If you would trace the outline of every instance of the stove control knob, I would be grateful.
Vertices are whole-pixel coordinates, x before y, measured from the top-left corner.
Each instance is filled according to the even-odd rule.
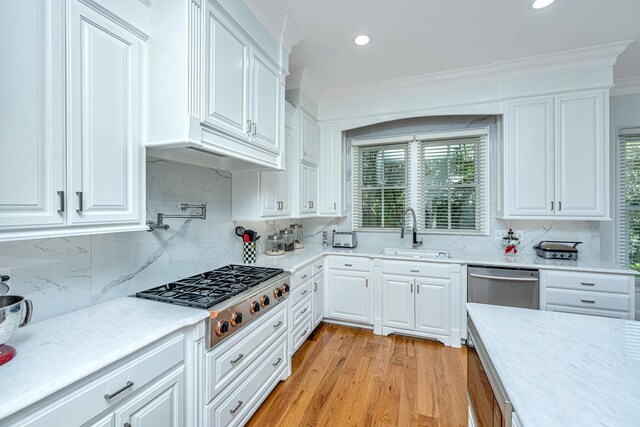
[[[284,293],[286,294],[287,293],[291,290],[290,289],[289,285],[285,283],[286,284],[283,284],[281,288],[283,292]]]
[[[269,305],[270,305],[270,298],[266,295],[261,298],[261,304],[264,308],[265,307]]]
[[[228,332],[229,330],[229,322],[225,320],[221,321],[219,321],[216,330],[216,334],[217,336],[221,336]]]
[[[236,326],[242,323],[243,319],[243,316],[241,312],[236,312],[232,317],[231,321],[231,325],[235,327]]]
[[[277,299],[281,298],[283,296],[283,292],[280,288],[276,288],[274,291],[274,297]]]
[[[253,303],[252,301],[250,308],[250,312],[251,314],[255,314],[260,311],[260,303],[256,301],[254,301]]]

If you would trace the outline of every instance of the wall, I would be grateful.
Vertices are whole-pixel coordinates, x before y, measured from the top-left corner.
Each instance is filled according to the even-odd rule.
[[[25,296],[33,301],[35,322],[111,299],[132,294],[138,291],[234,262],[241,262],[241,244],[234,234],[231,218],[231,178],[228,172],[158,160],[150,160],[147,164],[147,215],[152,219],[158,211],[178,214],[177,203],[208,204],[207,220],[166,219],[171,228],[167,231],[125,233],[0,243],[0,267],[11,267],[11,293]]]

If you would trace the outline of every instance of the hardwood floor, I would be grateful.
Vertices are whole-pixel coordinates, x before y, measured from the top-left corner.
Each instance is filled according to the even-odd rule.
[[[393,335],[386,337],[374,335],[371,331],[322,323],[293,357],[293,373],[287,381],[280,383],[249,422],[247,426],[332,426],[467,426],[466,378],[466,348],[454,349],[432,341]]]

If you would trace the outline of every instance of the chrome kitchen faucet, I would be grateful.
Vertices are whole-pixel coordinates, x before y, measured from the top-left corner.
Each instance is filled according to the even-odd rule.
[[[406,214],[410,212],[412,214],[413,226],[412,232],[413,242],[413,248],[416,249],[423,244],[423,240],[417,241],[417,223],[416,214],[413,208],[410,207],[405,210],[401,222],[401,238],[404,238],[405,220]]]

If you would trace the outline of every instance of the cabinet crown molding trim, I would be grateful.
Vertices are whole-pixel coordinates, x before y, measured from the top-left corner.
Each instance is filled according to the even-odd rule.
[[[119,16],[115,14],[101,5],[97,3],[92,0],[77,0],[81,3],[89,7],[105,17],[111,21],[122,27],[126,30],[142,40],[142,41],[147,42],[149,38],[149,34],[143,31],[139,28],[133,25]],[[150,7],[151,1],[149,0],[138,0],[142,3]]]
[[[283,6],[281,2],[277,0],[245,0],[245,4],[273,37],[290,53],[293,46],[297,45],[302,40],[302,36],[299,30],[291,20],[289,14]]]
[[[412,90],[414,94],[416,89],[425,90],[435,90],[481,84],[499,83],[505,80],[514,80],[520,78],[571,71],[576,71],[602,67],[613,66],[616,62],[618,57],[630,44],[632,40],[607,44],[503,61],[484,65],[405,78],[355,86],[328,89],[323,92],[320,99],[320,104],[335,104],[383,98]]]
[[[640,94],[640,76],[634,77],[615,80],[613,88],[611,90],[611,96],[620,96],[625,95]]]

